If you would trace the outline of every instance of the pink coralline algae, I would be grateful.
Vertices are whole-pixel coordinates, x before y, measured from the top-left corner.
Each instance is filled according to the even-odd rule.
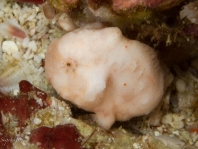
[[[166,2],[167,3],[168,1],[172,1],[170,0],[123,0],[125,1],[121,0],[113,0],[113,9],[116,10],[126,10],[132,8],[136,6],[144,6],[146,7],[155,8],[161,4]]]

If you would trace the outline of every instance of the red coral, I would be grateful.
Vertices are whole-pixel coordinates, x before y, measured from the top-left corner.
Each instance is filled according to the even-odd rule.
[[[36,144],[39,142],[40,145],[39,146],[40,148],[49,149],[55,148],[58,149],[63,149],[61,148],[68,149],[82,149],[81,144],[81,136],[78,131],[76,127],[72,124],[66,124],[64,125],[59,125],[54,128],[44,127],[44,126],[39,128],[32,131],[30,137],[30,143],[32,143]]]
[[[21,92],[19,96],[15,97],[10,96],[0,93],[0,111],[4,113],[4,114],[9,113],[10,113],[18,118],[19,122],[19,127],[21,127],[21,128],[26,125],[25,121],[29,118],[30,118],[31,114],[39,109],[44,108],[47,106],[46,100],[47,98],[47,94],[35,87],[33,85],[26,81],[21,81],[19,84],[20,88],[20,92]],[[0,149],[11,149],[12,147],[12,142],[13,142],[17,139],[14,137],[9,136],[9,135],[4,127],[2,120],[2,116],[0,113]],[[36,97],[36,98],[40,98],[44,104],[43,105],[39,105],[34,98]]]
[[[1,94],[0,99],[0,111],[2,111],[4,113],[10,113],[15,116],[19,119],[19,126],[21,127],[26,125],[25,122],[29,117],[30,119],[31,114],[37,110],[43,108],[45,108],[47,104],[46,102],[47,94],[40,90],[35,87],[28,82],[26,81],[21,81],[19,84],[21,93],[20,94],[19,96],[15,97],[11,97],[7,95]],[[39,105],[35,99],[33,98],[38,98],[42,100],[43,104],[44,105]]]

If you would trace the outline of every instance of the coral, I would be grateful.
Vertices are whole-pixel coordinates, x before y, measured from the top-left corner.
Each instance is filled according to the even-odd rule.
[[[71,9],[76,7],[79,1],[80,0],[49,0],[49,1],[54,7],[55,8],[60,11],[62,11],[67,12],[71,10]]]

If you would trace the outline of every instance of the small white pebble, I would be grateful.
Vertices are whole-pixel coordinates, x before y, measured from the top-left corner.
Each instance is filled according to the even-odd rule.
[[[66,14],[62,14],[58,20],[59,25],[66,31],[71,31],[75,29],[75,27],[71,18]]]
[[[36,104],[37,103],[41,106],[43,106],[43,102],[41,98],[38,98],[35,94],[34,99],[36,100]]]
[[[25,139],[28,140],[29,140],[29,136],[25,136]]]
[[[42,121],[42,120],[36,117],[35,117],[33,121],[35,125],[36,124],[37,125],[41,123]]]
[[[30,135],[32,133],[30,131],[26,131],[25,134]]]
[[[22,145],[25,146],[28,144],[24,141],[21,141]]]
[[[38,75],[42,75],[40,74],[44,72],[44,68],[43,67],[39,67],[38,71]]]
[[[179,136],[180,134],[178,130],[171,132],[175,135]]]
[[[21,137],[17,137],[15,141],[22,141],[23,139]]]
[[[39,63],[43,60],[42,59],[40,56],[36,55],[34,55],[34,58],[33,58],[35,62]]]
[[[18,89],[14,89],[13,94],[15,96],[17,96],[18,95],[20,91]]]
[[[37,55],[43,59],[45,59],[45,54],[41,53],[39,55]]]
[[[36,14],[32,14],[30,15],[25,19],[29,21],[30,20],[34,19],[36,16]]]
[[[71,121],[71,117],[70,117],[67,119],[69,123]]]
[[[154,134],[156,136],[160,136],[161,134],[157,131],[155,131]]]
[[[59,105],[58,110],[63,111],[65,108],[61,106],[60,107]]]
[[[30,41],[28,44],[28,48],[32,50],[34,52],[36,52],[37,48],[36,42],[33,40],[34,41]]]
[[[27,60],[28,60],[34,57],[34,52],[30,49],[29,48],[23,56],[24,59]]]
[[[21,60],[22,56],[22,53],[18,51],[18,52],[13,53],[12,55],[15,59],[20,60]]]
[[[29,37],[27,37],[22,41],[22,45],[25,49],[26,48],[29,42]]]
[[[179,79],[176,81],[176,88],[178,92],[182,92],[186,91],[186,84],[183,80]]]
[[[35,27],[34,29],[33,27],[30,31],[30,36],[31,36],[35,35],[36,31]]]
[[[17,44],[13,41],[4,41],[2,44],[2,48],[3,52],[8,53],[6,54],[11,55],[13,53],[18,51],[19,50]]]
[[[142,147],[137,143],[133,143],[133,145],[134,149],[140,149]]]

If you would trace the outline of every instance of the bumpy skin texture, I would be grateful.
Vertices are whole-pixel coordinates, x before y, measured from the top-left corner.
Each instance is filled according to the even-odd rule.
[[[45,67],[46,76],[60,96],[70,101],[79,107],[89,111],[95,112],[95,118],[99,125],[108,130],[115,121],[115,120],[124,121],[133,117],[147,114],[153,110],[159,103],[164,91],[164,74],[161,68],[155,52],[152,48],[144,44],[134,40],[130,40],[124,37],[119,29],[115,27],[108,27],[110,28],[96,29],[79,29],[72,32],[68,33],[61,38],[54,41],[50,45],[46,54]]]

